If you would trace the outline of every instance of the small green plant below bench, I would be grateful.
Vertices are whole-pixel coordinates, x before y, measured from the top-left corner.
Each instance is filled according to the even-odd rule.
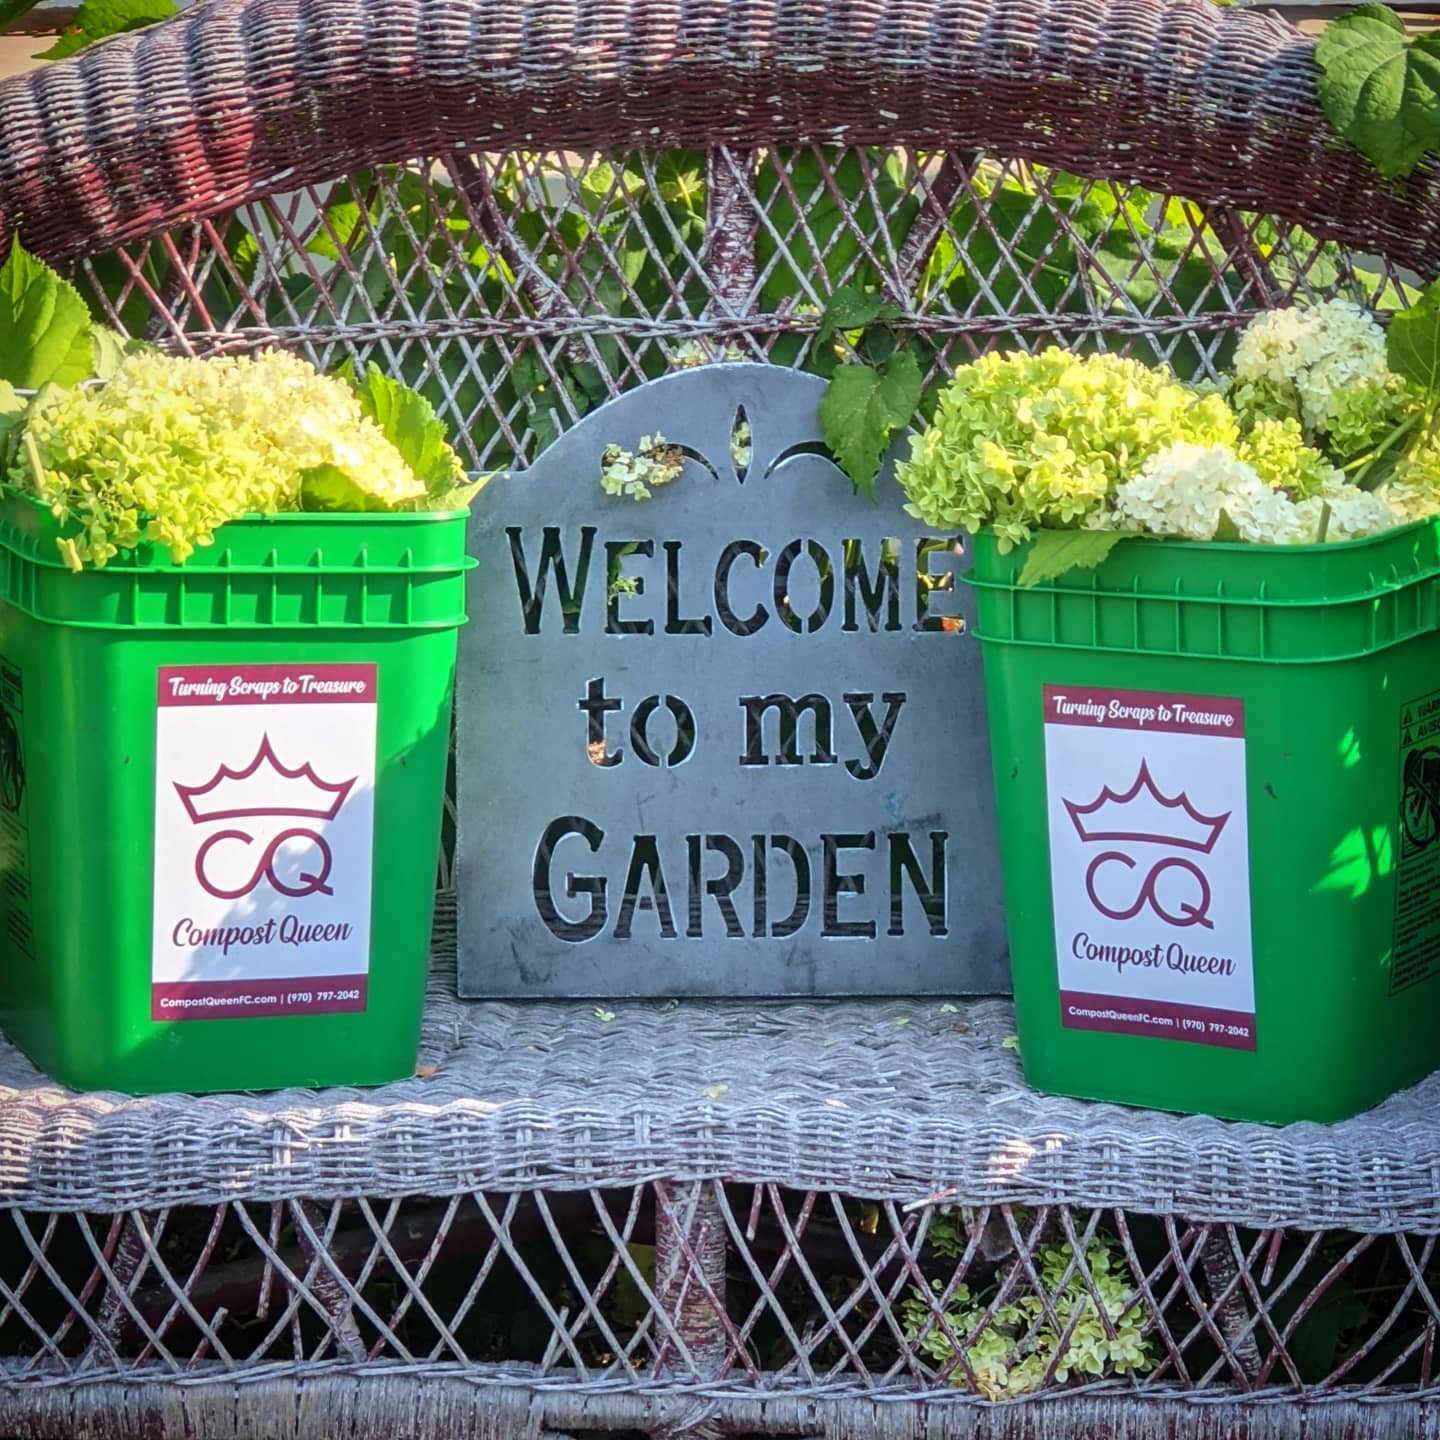
[[[1072,1379],[1143,1373],[1156,1363],[1144,1334],[1145,1312],[1127,1275],[1123,1252],[1116,1241],[1098,1235],[1085,1244],[1083,1264],[1069,1240],[1043,1244],[1036,1253],[1036,1267],[1050,1307],[1036,1293],[1024,1293],[1009,1301],[1003,1296],[1026,1285],[1017,1263],[992,1286],[977,1294],[961,1282],[947,1295],[944,1281],[931,1279],[931,1298],[916,1289],[901,1303],[907,1338],[955,1385],[968,1386],[973,1372],[975,1388],[988,1399],[997,1400],[1033,1392],[1049,1382],[1063,1384]],[[932,1222],[927,1239],[938,1255],[957,1257],[965,1251],[965,1237],[959,1217],[940,1215]],[[949,1334],[935,1320],[936,1305],[942,1307]]]

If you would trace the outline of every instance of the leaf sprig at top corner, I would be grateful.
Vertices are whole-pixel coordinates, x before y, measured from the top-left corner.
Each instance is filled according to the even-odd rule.
[[[1414,172],[1426,154],[1440,151],[1440,33],[1425,33],[1407,41],[1404,22],[1388,6],[1370,3],[1331,22],[1317,41],[1316,60],[1321,71],[1316,88],[1330,124],[1389,180],[1404,178]]]
[[[64,25],[55,44],[37,57],[43,60],[61,60],[100,42],[121,34],[147,27],[181,12],[173,0],[82,0],[71,19]]]
[[[48,506],[65,531],[56,541],[69,567],[97,566],[144,540],[168,547],[177,564],[211,539],[217,526],[253,511],[462,511],[489,476],[470,481],[430,402],[372,365],[343,379],[325,376],[302,358],[280,352],[217,360],[175,358],[95,324],[82,294],[15,240],[0,271],[0,477]],[[108,382],[99,390],[85,384],[97,378]],[[119,446],[96,443],[108,434]]]
[[[0,382],[7,382],[17,390],[37,390],[47,384],[75,384],[93,376],[97,354],[90,311],[78,290],[25,249],[16,237],[0,270]]]

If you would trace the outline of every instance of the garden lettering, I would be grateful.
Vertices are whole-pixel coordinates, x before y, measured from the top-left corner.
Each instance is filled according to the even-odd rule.
[[[630,939],[637,910],[653,912],[662,938],[679,936],[670,877],[684,876],[684,934],[703,939],[708,922],[726,937],[786,938],[812,922],[812,897],[819,881],[820,900],[814,920],[824,937],[875,938],[877,919],[841,915],[842,896],[865,896],[865,877],[840,871],[847,852],[877,849],[875,830],[821,833],[822,873],[814,877],[804,846],[789,834],[687,833],[682,854],[662,858],[657,834],[633,834],[613,917],[609,874],[568,874],[564,892],[587,897],[583,917],[567,919],[554,896],[558,851],[573,837],[606,863],[613,841],[585,815],[564,814],[546,824],[535,851],[533,886],[537,912],[553,936],[572,943],[590,939],[611,923],[615,939]],[[611,588],[604,600],[606,634],[634,637],[711,635],[717,623],[736,636],[752,637],[773,621],[796,633],[815,633],[834,621],[843,631],[858,631],[862,612],[870,630],[945,632],[945,618],[929,615],[928,555],[951,546],[948,539],[925,536],[913,542],[916,581],[902,588],[895,556],[900,542],[888,538],[868,564],[863,538],[845,538],[832,551],[814,537],[798,537],[781,547],[774,564],[773,608],[760,601],[741,618],[731,589],[736,557],[743,556],[760,572],[770,553],[752,538],[732,540],[720,551],[706,577],[713,612],[681,615],[683,542],[664,540],[664,615],[644,612],[642,601],[660,588],[638,573],[633,591]],[[822,693],[739,694],[735,722],[739,766],[839,765],[858,783],[880,775],[908,694],[845,690],[836,700]],[[697,735],[696,712],[683,696],[650,694],[636,700],[608,693],[604,675],[591,679],[575,703],[583,718],[575,737],[595,766],[617,770],[628,758],[651,767],[677,767],[692,757]],[[544,637],[547,614],[558,631],[576,636],[592,586],[598,527],[581,527],[578,545],[567,557],[558,527],[544,527],[539,544],[528,548],[522,526],[506,528],[524,633]],[[924,869],[911,834],[899,830],[884,837],[889,873],[888,934],[905,935],[905,887],[915,893],[931,936],[947,936],[946,830],[931,830],[924,839],[929,870]],[[808,614],[797,614],[790,597],[792,569],[801,557],[814,568],[819,601]],[[771,868],[783,856],[792,873],[794,900],[787,914],[769,913]],[[656,556],[653,539],[603,540],[607,560]],[[673,739],[657,748],[651,723],[662,709],[668,713]],[[744,886],[752,897],[747,919],[742,922],[734,897]],[[706,876],[706,859],[721,856],[724,874]],[[836,573],[843,575],[843,598],[837,615]],[[801,719],[809,720],[809,747],[801,739]],[[901,619],[901,588],[913,596]]]
[[[609,402],[559,437],[527,470],[491,481],[473,503],[470,548],[477,558],[457,681],[459,989],[468,998],[996,993],[1009,985],[978,648],[964,632],[957,542],[907,515],[888,461],[871,497],[856,491],[818,442],[822,380],[773,367],[726,363],[668,375]],[[668,469],[646,468],[640,457],[658,432]]]

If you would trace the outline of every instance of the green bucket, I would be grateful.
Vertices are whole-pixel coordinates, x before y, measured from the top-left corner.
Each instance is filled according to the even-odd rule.
[[[0,501],[0,1029],[46,1071],[71,1086],[142,1093],[384,1083],[413,1071],[423,1001],[446,769],[457,630],[464,620],[466,514],[284,515],[231,522],[181,567],[150,546],[76,576],[62,565],[48,511],[8,490]]]
[[[1001,555],[993,534],[975,537],[972,568],[990,721],[1019,1037],[1026,1078],[1042,1091],[1275,1123],[1349,1117],[1440,1065],[1440,530],[1426,522],[1362,541],[1292,548],[1125,539],[1099,567],[1027,589],[1018,584],[1026,550]]]

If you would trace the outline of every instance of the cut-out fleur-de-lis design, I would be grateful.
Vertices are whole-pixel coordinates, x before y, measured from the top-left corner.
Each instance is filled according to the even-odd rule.
[[[848,478],[836,463],[828,448],[821,440],[815,440],[800,443],[787,447],[771,461],[765,472],[765,478],[770,478],[784,465],[802,456],[814,457],[824,461],[834,469],[838,477],[848,483]]]
[[[731,469],[737,482],[743,485],[748,478],[757,453],[757,437],[754,433],[746,406],[742,402],[737,407],[731,424],[730,449]],[[843,473],[835,463],[829,451],[822,441],[817,439],[788,446],[770,460],[763,473],[763,478],[769,479],[784,465],[800,456],[813,456],[830,464],[843,479]],[[695,458],[715,475],[715,467],[696,453]]]
[[[746,479],[753,457],[754,449],[750,423],[743,403],[737,407],[732,424],[730,447],[731,461],[737,479],[742,485]]]
[[[646,437],[635,455],[611,445],[601,457],[602,485],[608,493],[623,494],[636,499],[650,498],[650,486],[673,478],[669,457],[681,456],[698,464],[717,482],[723,469],[695,446],[658,436]],[[742,402],[736,406],[730,429],[726,470],[740,486],[746,484],[757,456],[757,441],[746,405]],[[763,477],[769,480],[782,466],[805,455],[825,461],[841,479],[845,476],[823,441],[816,439],[790,445],[773,457],[764,468]],[[666,473],[652,473],[652,467],[663,467]]]

